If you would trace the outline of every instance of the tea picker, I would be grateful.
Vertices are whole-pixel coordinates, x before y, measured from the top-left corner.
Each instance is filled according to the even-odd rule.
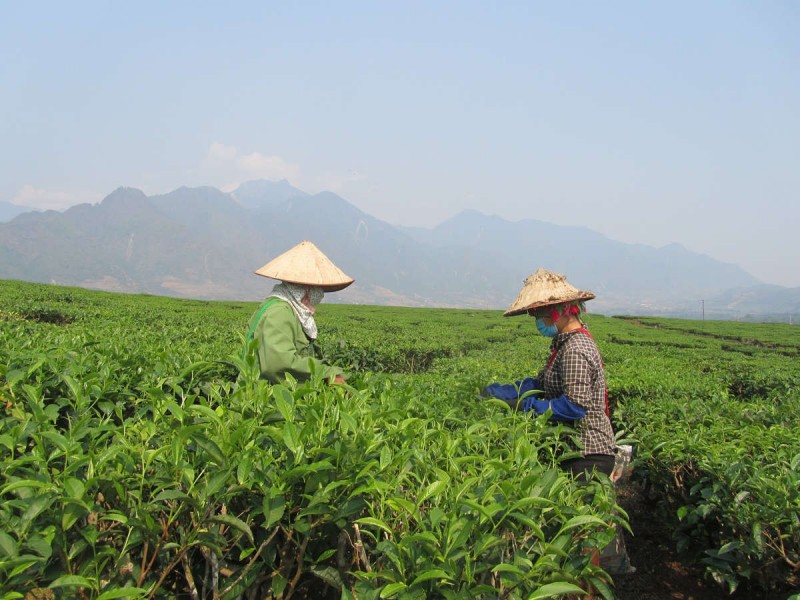
[[[314,317],[317,305],[321,302],[325,293],[342,290],[355,281],[342,271],[310,241],[303,241],[258,269],[255,273],[279,281],[250,320],[247,334],[245,352],[249,349],[253,340],[262,378],[274,383],[282,382],[288,374],[298,381],[310,380],[312,371],[319,372],[329,383],[345,383],[342,370],[326,363],[315,356],[314,342],[317,337],[317,327]]]

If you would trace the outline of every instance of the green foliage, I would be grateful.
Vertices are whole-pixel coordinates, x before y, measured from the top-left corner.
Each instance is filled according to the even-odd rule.
[[[592,550],[606,545],[613,535],[612,525],[626,523],[607,480],[579,486],[558,468],[558,461],[570,452],[576,432],[508,411],[502,402],[475,400],[481,380],[495,373],[467,370],[496,331],[497,313],[430,313],[326,306],[319,313],[323,348],[333,348],[330,358],[357,368],[347,386],[330,387],[320,380],[272,385],[258,379],[253,354],[242,355],[243,332],[256,304],[191,302],[144,296],[126,296],[0,281],[4,310],[0,325],[1,462],[0,493],[0,593],[7,597],[50,589],[67,596],[100,598],[200,596],[226,598],[307,595],[319,597],[540,597],[576,593],[589,585],[608,590],[609,577],[590,562]],[[360,346],[379,356],[359,365],[347,352]],[[370,311],[361,331],[349,326]],[[384,344],[390,323],[395,327],[392,344]],[[466,327],[453,342],[453,327]]]
[[[497,311],[413,309],[323,304],[318,312],[321,352],[349,372],[348,386],[329,387],[317,379],[272,386],[259,380],[253,353],[242,355],[243,334],[256,303],[182,301],[150,296],[128,296],[15,282],[0,282],[0,596],[10,598],[49,589],[70,598],[174,597],[194,592],[203,597],[300,596],[359,598],[539,598],[577,594],[590,587],[610,599],[612,582],[589,558],[613,538],[612,525],[628,527],[607,480],[579,486],[557,466],[578,443],[575,431],[509,411],[502,402],[478,399],[477,392],[489,381],[511,381],[535,373],[547,357],[547,343],[525,318],[503,319]],[[674,523],[677,544],[731,590],[743,581],[769,588],[796,578],[800,557],[800,368],[800,340],[790,326],[587,316],[606,363],[613,417],[620,435],[633,439],[638,451],[636,474]]]

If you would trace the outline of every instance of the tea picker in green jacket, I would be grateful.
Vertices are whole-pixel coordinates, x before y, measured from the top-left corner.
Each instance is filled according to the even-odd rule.
[[[314,356],[314,342],[317,337],[317,327],[314,316],[317,305],[322,301],[325,292],[340,291],[355,281],[343,272],[310,241],[304,241],[275,258],[256,271],[258,275],[279,280],[258,310],[250,319],[246,343],[256,339],[256,352],[262,378],[274,383],[282,382],[289,373],[298,381],[310,380],[312,367],[331,383],[344,383],[345,379],[340,368],[327,364]]]

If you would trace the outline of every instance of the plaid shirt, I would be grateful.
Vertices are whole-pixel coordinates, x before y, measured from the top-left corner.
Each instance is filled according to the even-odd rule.
[[[552,357],[548,364],[538,375],[538,379],[543,385],[546,397],[550,399],[559,397],[564,393],[573,402],[584,408],[587,412],[586,416],[578,422],[585,454],[597,454],[614,455],[616,444],[611,422],[606,414],[606,382],[602,360],[598,349],[591,336],[579,331],[572,331],[559,334],[554,338],[551,344]]]

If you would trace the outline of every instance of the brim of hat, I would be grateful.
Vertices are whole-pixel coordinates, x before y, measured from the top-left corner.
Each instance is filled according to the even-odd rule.
[[[539,308],[561,304],[569,302],[586,301],[596,298],[595,294],[588,292],[580,292],[579,294],[567,296],[559,298],[551,298],[544,301],[537,301],[523,307],[508,310],[502,314],[507,317],[525,314],[530,310],[534,310]]]
[[[301,281],[285,278],[279,278],[261,274],[256,271],[255,274],[282,282],[318,287],[322,289],[326,292],[335,292],[343,290],[355,282],[353,279],[345,282],[332,284],[327,284],[313,283],[306,281]]]

